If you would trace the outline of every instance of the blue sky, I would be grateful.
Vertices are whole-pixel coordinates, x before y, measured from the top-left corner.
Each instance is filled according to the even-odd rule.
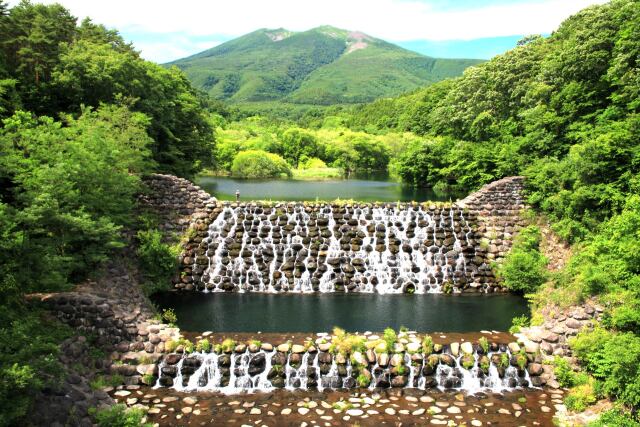
[[[514,46],[516,41],[527,34],[550,34],[567,17],[588,5],[605,3],[606,0],[227,0],[108,0],[39,0],[44,3],[60,2],[81,18],[89,16],[96,22],[118,29],[127,40],[132,41],[145,58],[159,62],[166,62],[198,52],[260,28],[286,28],[293,31],[301,31],[322,25],[329,25],[350,30],[358,30],[431,56],[450,57],[489,58]],[[9,4],[16,4],[19,0],[10,0]]]

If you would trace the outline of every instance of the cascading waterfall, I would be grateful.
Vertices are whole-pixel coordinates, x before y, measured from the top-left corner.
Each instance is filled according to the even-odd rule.
[[[298,292],[333,292],[423,293],[455,290],[459,283],[473,279],[477,271],[468,264],[475,254],[472,228],[465,218],[461,208],[454,206],[440,208],[409,205],[358,205],[341,207],[327,204],[312,208],[299,204],[285,204],[272,207],[250,204],[236,207],[226,204],[210,225],[207,236],[201,243],[201,254],[193,262],[194,280],[198,288],[206,291],[273,292],[285,291]],[[446,283],[450,288],[442,289]]]
[[[305,390],[350,389],[357,386],[356,379],[361,371],[347,358],[340,363],[327,353],[307,352],[300,354],[287,354],[262,350],[252,353],[247,350],[238,354],[195,353],[184,355],[172,366],[163,361],[159,365],[160,378],[154,387],[169,385],[178,391],[214,391],[230,394],[245,392],[267,391],[279,388],[290,390]],[[511,363],[504,365],[495,362],[505,356],[507,361],[512,359],[511,352],[507,349],[482,355],[477,353],[465,356],[473,358],[473,367],[463,367],[463,354],[454,357],[448,349],[437,356],[441,358],[434,369],[427,374],[424,370],[427,366],[427,356],[405,353],[402,359],[405,372],[401,374],[389,362],[381,367],[377,354],[376,361],[367,367],[371,374],[371,379],[367,388],[372,389],[379,387],[386,388],[393,386],[393,378],[399,375],[405,376],[404,388],[456,390],[474,393],[483,391],[496,392],[508,392],[520,387],[529,387],[532,383],[527,369],[521,371]],[[481,356],[490,362],[485,373],[480,365]],[[321,358],[322,353],[331,358]]]

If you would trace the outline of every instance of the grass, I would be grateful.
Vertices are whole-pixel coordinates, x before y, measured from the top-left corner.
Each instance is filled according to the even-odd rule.
[[[312,168],[308,169],[292,169],[292,178],[296,180],[311,180],[334,179],[339,179],[344,178],[344,173],[342,169],[338,168]]]

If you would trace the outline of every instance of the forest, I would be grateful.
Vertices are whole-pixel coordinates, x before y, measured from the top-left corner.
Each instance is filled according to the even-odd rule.
[[[584,372],[575,372],[558,362],[562,385],[572,389],[567,405],[578,410],[604,396],[617,403],[595,426],[637,426],[640,403],[640,73],[640,1],[618,0],[585,9],[567,20],[550,37],[532,36],[522,39],[514,49],[466,70],[461,77],[445,80],[394,98],[384,98],[367,104],[293,108],[270,104],[260,107],[222,104],[196,89],[177,67],[164,67],[146,60],[116,32],[86,19],[80,22],[60,5],[40,5],[25,0],[12,8],[0,0],[0,5],[0,97],[0,377],[0,425],[19,425],[38,391],[57,381],[55,356],[58,343],[73,331],[50,321],[45,311],[24,299],[26,294],[67,289],[97,272],[112,254],[123,249],[132,237],[123,233],[125,229],[141,230],[137,243],[166,254],[135,207],[143,176],[156,171],[191,178],[200,172],[241,177],[337,177],[361,171],[384,171],[409,185],[432,187],[444,192],[468,193],[498,178],[525,175],[527,201],[537,222],[546,224],[571,248],[572,258],[562,271],[549,275],[540,247],[540,230],[533,225],[520,235],[512,252],[497,271],[512,290],[529,296],[533,315],[522,324],[541,322],[535,310],[551,303],[563,308],[595,297],[607,307],[603,323],[578,335],[572,345]]]

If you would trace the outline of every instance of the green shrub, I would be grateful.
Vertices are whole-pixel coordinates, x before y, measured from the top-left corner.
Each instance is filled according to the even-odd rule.
[[[427,355],[433,353],[434,345],[432,337],[428,335],[423,336],[422,345],[422,350],[425,355]]]
[[[478,343],[480,347],[485,354],[487,354],[489,350],[489,343],[487,338],[485,337],[481,337],[480,339],[479,337]]]
[[[155,229],[139,230],[137,234],[138,244],[137,254],[144,279],[144,288],[147,295],[157,292],[170,289],[172,276],[176,273],[178,264],[178,257],[180,250],[177,246],[173,246],[163,242],[161,232]]]
[[[614,333],[601,328],[597,328],[592,331],[581,332],[570,344],[576,355],[587,371],[602,384],[598,387],[606,396],[617,399],[621,403],[635,407],[640,407],[640,337],[631,333]]]
[[[534,292],[547,280],[548,276],[546,268],[548,261],[540,252],[539,247],[541,237],[539,229],[534,226],[530,226],[521,230],[515,240],[512,248],[503,261],[497,268],[497,274],[507,288],[512,291],[526,294]]]
[[[564,403],[569,410],[577,412],[582,412],[589,406],[593,404],[598,400],[595,393],[593,381],[580,385],[572,388],[564,399]]]
[[[168,309],[164,309],[162,312],[161,316],[162,320],[171,326],[175,326],[177,323],[177,316],[175,313],[174,309],[170,308]]]
[[[386,328],[383,333],[383,339],[386,345],[387,351],[390,352],[394,350],[394,346],[397,340],[397,335],[395,331],[391,328]]]
[[[328,167],[326,163],[322,160],[318,158],[306,158],[303,160],[302,158],[298,166],[299,169],[323,169]]]
[[[357,378],[357,383],[359,387],[364,388],[365,388],[369,386],[370,382],[369,378],[365,375],[363,374],[359,374]]]
[[[587,374],[583,372],[575,372],[572,368],[568,361],[564,358],[557,356],[554,359],[554,373],[558,381],[562,387],[573,387],[585,384],[588,382],[589,378]]]
[[[530,320],[528,316],[524,315],[520,316],[517,316],[512,319],[512,325],[509,329],[509,332],[513,334],[518,333],[519,333],[521,328],[524,327],[528,327],[530,323]]]
[[[291,171],[289,166],[283,158],[275,154],[259,150],[240,151],[234,159],[231,170],[233,176],[245,178],[261,178],[287,176],[291,176]]]
[[[99,375],[94,378],[90,383],[91,388],[95,390],[102,389],[106,387],[115,387],[124,384],[124,376],[117,374],[112,375],[108,376]]]
[[[142,421],[144,417],[144,412],[140,409],[128,408],[123,404],[117,404],[106,409],[98,410],[93,409],[91,412],[96,422],[99,427],[138,427],[142,425]],[[150,424],[145,424],[145,426],[150,426]]]
[[[209,340],[205,338],[206,339],[203,339],[199,340],[196,346],[196,351],[201,352],[208,353],[211,349],[211,344]]]
[[[600,418],[594,422],[588,424],[588,427],[640,427],[637,417],[630,413],[621,409],[612,409],[600,415]]]

